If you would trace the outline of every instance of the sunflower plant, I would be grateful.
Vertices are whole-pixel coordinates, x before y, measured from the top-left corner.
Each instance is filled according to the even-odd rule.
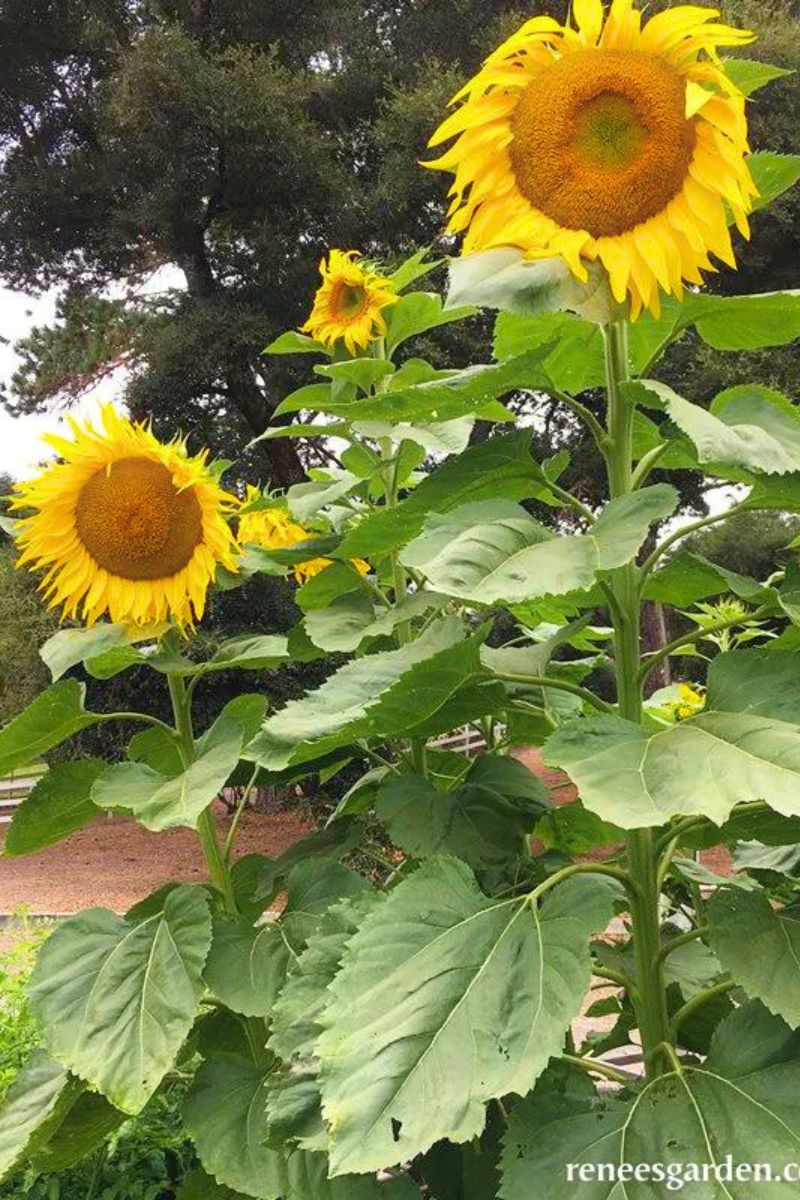
[[[179,1074],[190,1079],[182,1117],[199,1165],[181,1187],[183,1200],[495,1200],[589,1196],[668,1197],[679,1179],[687,1196],[750,1199],[757,1184],[712,1174],[720,1163],[768,1164],[775,1176],[798,1159],[800,1078],[795,853],[800,837],[800,569],[795,562],[763,582],[728,571],[681,547],[684,536],[747,508],[800,511],[800,416],[792,399],[745,380],[702,407],[659,380],[664,355],[687,334],[722,352],[785,345],[800,337],[800,295],[720,296],[700,290],[706,273],[735,266],[731,226],[747,237],[749,215],[797,180],[800,161],[748,147],[748,98],[779,71],[738,55],[752,35],[721,23],[712,9],[678,6],[645,20],[628,0],[578,0],[569,24],[535,16],[489,57],[432,140],[450,144],[435,166],[454,173],[449,231],[464,238],[450,263],[447,298],[427,289],[438,262],[419,252],[393,270],[346,250],[328,252],[307,322],[267,346],[267,354],[307,354],[310,380],[286,398],[268,438],[321,439],[334,460],[285,492],[224,493],[214,465],[113,416],[56,447],[62,459],[20,490],[14,507],[23,567],[41,570],[46,598],[79,622],[42,647],[55,682],[0,734],[0,771],[15,769],[100,720],[138,721],[124,762],[74,761],[52,767],[12,820],[4,853],[34,853],[107,811],[125,811],[149,829],[195,828],[209,865],[207,883],[167,885],[122,916],[97,908],[62,921],[41,950],[29,990],[43,1045],[13,1082],[0,1113],[0,1176],[68,1164],[89,1153]],[[328,822],[277,859],[236,855],[237,814],[222,836],[211,803],[225,785],[256,786],[328,779],[361,763],[361,773]],[[300,618],[286,637],[252,629],[198,662],[190,642],[210,588],[233,588],[258,571],[292,578]],[[607,501],[595,510],[565,484],[566,455],[538,463],[507,399],[517,395],[561,403],[586,429],[607,477]],[[211,671],[264,672],[333,653],[341,662],[322,684],[269,715],[259,693],[238,696],[198,735],[191,701]],[[102,679],[142,665],[167,678],[174,717],[86,711],[78,669]],[[492,361],[455,370],[415,357],[415,339],[481,309],[496,310]],[[673,524],[680,500],[669,473],[689,470],[739,487],[732,509]],[[651,694],[655,668],[670,662],[678,679],[699,641],[709,662],[705,682]],[[640,610],[651,600],[681,612],[681,633],[644,645]],[[351,865],[367,819],[383,828],[382,870],[368,878]],[[717,875],[697,854],[742,843],[731,874]],[[465,756],[441,739],[466,725],[481,735],[482,752]],[[512,750],[531,746],[551,773],[530,770]],[[546,781],[574,785],[578,797],[558,805]],[[489,439],[472,439],[478,420],[494,426]],[[602,1031],[575,1020],[606,1017]]]

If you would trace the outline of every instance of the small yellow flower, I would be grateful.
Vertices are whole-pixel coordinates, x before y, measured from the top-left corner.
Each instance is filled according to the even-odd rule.
[[[359,263],[357,252],[331,249],[327,260],[321,259],[319,267],[323,282],[316,293],[313,308],[307,321],[300,328],[328,348],[332,348],[337,340],[342,339],[349,353],[354,356],[358,349],[365,350],[371,343],[386,333],[386,324],[381,310],[397,301],[398,297],[390,281],[367,269]]]
[[[284,509],[273,507],[244,512],[239,519],[239,542],[242,547],[249,544],[269,549],[280,549],[289,548],[315,535],[293,520]],[[302,584],[331,565],[333,560],[321,557],[297,564],[292,571],[297,583]],[[352,564],[363,576],[369,572],[369,566],[363,559],[353,559]],[[258,489],[248,484],[245,505],[260,497]]]
[[[729,210],[743,235],[748,236],[747,218],[756,190],[745,158],[749,152],[744,97],[726,74],[719,49],[747,44],[755,35],[718,22],[716,9],[679,5],[654,14],[645,24],[631,0],[614,0],[606,15],[600,0],[573,0],[574,28],[545,15],[532,18],[490,56],[475,77],[452,99],[460,104],[431,138],[431,146],[457,139],[439,160],[425,165],[455,173],[447,232],[465,233],[463,253],[515,245],[532,258],[561,255],[577,278],[587,280],[586,262],[600,260],[619,303],[629,298],[632,318],[644,307],[659,315],[659,288],[680,298],[684,282],[700,284],[703,270],[713,270],[710,254],[735,267],[728,227]]]
[[[102,409],[99,428],[69,418],[72,440],[51,434],[44,437],[61,457],[31,480],[17,485],[11,506],[14,510],[36,509],[35,515],[22,517],[17,543],[22,551],[17,565],[47,570],[40,586],[52,607],[61,606],[63,618],[80,616],[90,625],[106,612],[112,622],[141,626],[173,620],[180,625],[191,625],[202,617],[207,592],[219,565],[237,571],[236,545],[227,518],[236,505],[207,466],[208,451],[190,457],[182,440],[161,444],[147,425],[132,422],[107,405]]]

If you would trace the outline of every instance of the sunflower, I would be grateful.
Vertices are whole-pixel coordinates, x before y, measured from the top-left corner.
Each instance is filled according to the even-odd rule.
[[[327,348],[331,348],[338,339],[342,338],[349,353],[354,356],[358,349],[366,349],[369,344],[385,334],[387,327],[381,310],[399,299],[390,281],[367,269],[358,260],[357,252],[331,249],[326,263],[324,257],[320,262],[319,268],[323,281],[316,294],[311,314],[300,331],[308,333]]]
[[[756,190],[745,159],[748,152],[744,97],[727,76],[717,53],[720,47],[745,45],[755,35],[714,21],[716,10],[681,5],[658,13],[644,24],[630,0],[614,0],[605,21],[601,0],[574,0],[575,29],[544,15],[528,21],[487,59],[478,74],[452,99],[462,104],[440,126],[429,144],[438,145],[457,135],[457,141],[431,167],[455,173],[447,231],[465,234],[463,253],[507,245],[518,247],[530,258],[562,256],[578,279],[587,279],[586,261],[601,260],[615,298],[620,304],[629,298],[632,318],[644,307],[659,314],[659,288],[680,298],[684,281],[699,285],[702,270],[713,270],[709,254],[735,267],[727,220],[729,209],[743,235],[749,236],[747,218]]]
[[[101,411],[99,428],[69,419],[73,440],[53,435],[44,437],[61,457],[35,478],[16,486],[11,508],[38,510],[19,521],[20,566],[47,570],[40,586],[52,607],[61,606],[63,618],[81,615],[90,626],[105,612],[113,622],[143,625],[174,619],[180,626],[191,625],[203,615],[207,590],[219,564],[234,572],[237,568],[235,541],[225,517],[235,505],[207,466],[207,451],[190,458],[183,440],[161,445],[147,425],[132,422],[107,405]]]
[[[286,511],[278,507],[268,507],[241,513],[239,520],[239,542],[242,547],[249,544],[268,549],[282,549],[292,547],[314,535],[293,520]],[[294,565],[293,573],[296,581],[301,584],[332,565],[332,560],[320,557]],[[364,576],[369,572],[369,566],[363,559],[352,559],[352,565]],[[249,504],[260,497],[258,489],[248,484],[245,505]]]

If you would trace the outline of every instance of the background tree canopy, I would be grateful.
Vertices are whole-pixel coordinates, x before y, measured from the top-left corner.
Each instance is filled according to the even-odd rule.
[[[152,414],[162,432],[180,427],[221,454],[238,458],[249,439],[266,428],[275,406],[304,365],[259,356],[274,334],[304,319],[316,281],[316,262],[329,245],[354,246],[369,254],[390,257],[438,239],[444,210],[445,181],[416,165],[450,95],[492,47],[534,10],[564,17],[564,4],[520,5],[498,0],[434,0],[421,6],[339,0],[334,4],[244,0],[0,0],[0,42],[13,50],[0,63],[0,279],[30,293],[56,284],[63,288],[55,325],[36,329],[20,348],[24,361],[3,401],[15,413],[41,411],[58,395],[79,393],[101,373],[123,362],[132,369],[126,398],[135,414]],[[784,286],[797,277],[800,200],[795,189],[755,221],[753,248],[740,246],[742,270],[720,273],[711,286],[745,292]],[[792,69],[800,65],[800,21],[790,0],[770,9],[751,0],[730,0],[725,17],[759,29],[759,43],[747,53]],[[758,95],[750,105],[755,144],[796,151],[800,137],[800,89],[791,75]],[[280,440],[261,444],[249,462],[251,470],[276,487],[301,478],[295,443]],[[553,416],[537,430],[538,452],[568,442],[573,450],[572,480],[591,499],[599,484],[588,475],[571,419]],[[440,337],[439,360],[460,363],[490,356],[485,326],[479,323]],[[710,352],[703,354],[691,389],[697,399],[715,393],[736,364]],[[771,355],[768,382],[796,395],[798,367],[789,350]],[[167,291],[142,295],[142,284],[162,267],[173,267]],[[686,504],[702,509],[702,494],[686,494]]]

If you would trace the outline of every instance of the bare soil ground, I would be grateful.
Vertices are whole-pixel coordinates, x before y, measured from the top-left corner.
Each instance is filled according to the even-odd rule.
[[[8,913],[21,906],[29,907],[33,913],[51,915],[71,913],[97,904],[121,912],[171,879],[192,883],[208,875],[195,833],[188,829],[176,829],[157,834],[149,833],[130,820],[115,816],[111,821],[105,817],[60,843],[33,856],[13,859],[0,858],[0,914]],[[279,810],[270,814],[246,813],[240,827],[237,855],[258,852],[274,858],[310,829],[310,823],[297,812]],[[221,805],[216,814],[219,837],[224,838],[230,821]]]

